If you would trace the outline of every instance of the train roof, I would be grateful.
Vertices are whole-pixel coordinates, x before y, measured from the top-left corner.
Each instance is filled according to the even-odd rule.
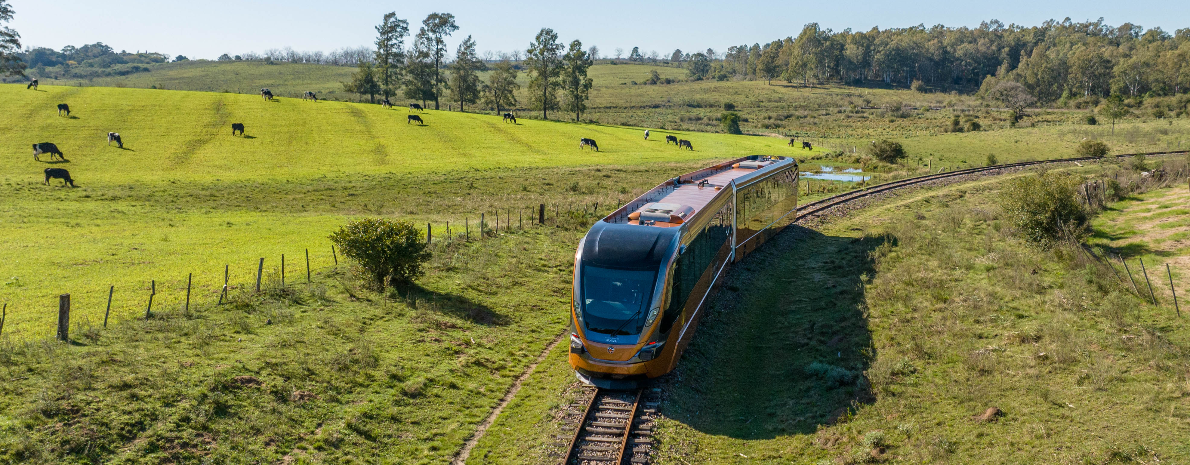
[[[585,238],[582,247],[582,263],[607,268],[634,270],[656,270],[668,254],[673,237],[679,232],[675,228],[645,228],[633,225],[599,222],[594,225]]]

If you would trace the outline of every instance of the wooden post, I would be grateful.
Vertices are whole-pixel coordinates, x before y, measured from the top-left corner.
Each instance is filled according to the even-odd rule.
[[[334,245],[332,243],[332,254],[334,259],[334,263],[337,267],[337,256]]]
[[[1139,261],[1142,267],[1142,271],[1146,281],[1151,297],[1153,304],[1157,306],[1157,301],[1153,292],[1151,284],[1147,275],[1147,271],[1145,270],[1145,266],[1143,263],[1143,258],[1138,258]]]
[[[1121,261],[1130,279],[1133,288],[1135,293],[1140,297],[1139,291],[1137,287],[1134,279],[1126,262],[1122,257],[1118,255],[1118,257]]]
[[[192,277],[192,273],[189,273],[188,276],[187,289],[185,305],[185,312],[188,313],[189,311],[189,306],[191,293]]]
[[[482,240],[483,239],[486,223],[485,214],[481,212],[481,220],[479,224],[480,232],[479,230],[480,239]]]
[[[539,224],[545,225],[545,204],[543,203],[539,205]]]
[[[285,258],[284,254],[281,254],[281,282],[283,288],[285,285]]]
[[[227,293],[228,288],[229,276],[229,265],[225,263],[225,278],[220,297],[218,304],[222,305]]]
[[[432,227],[430,223],[427,223],[427,244],[433,243],[432,242]]]
[[[523,211],[520,211],[518,207],[518,229],[523,230]]]
[[[151,315],[151,310],[153,301],[155,294],[155,280],[151,280],[151,293],[149,298],[148,305],[146,311],[146,318],[149,318]]]
[[[114,292],[114,285],[112,285],[109,290],[109,298],[107,304],[104,321],[103,327],[106,328],[107,326],[108,320],[110,313],[112,299]]]
[[[2,309],[0,309],[0,335],[2,335],[2,332],[3,328],[6,318],[6,311],[7,303],[4,303]]]
[[[311,283],[311,274],[308,247],[305,251],[306,262],[307,268],[307,272],[308,284]]]
[[[469,240],[469,218],[465,218],[465,240]]]
[[[258,274],[256,282],[256,292],[260,292],[261,288],[261,282],[263,267],[264,258],[262,257],[259,261],[258,270]]]
[[[494,231],[498,233],[499,231],[500,225],[499,212],[497,207],[495,210],[495,229]]]
[[[1176,296],[1176,292],[1174,288],[1174,284],[1172,280],[1172,276],[1168,262],[1166,265],[1167,269],[1167,275],[1170,281],[1171,291],[1175,305],[1175,309],[1179,318],[1180,318],[1180,308],[1178,304]]]
[[[59,296],[59,309],[57,333],[57,337],[60,341],[69,342],[69,324],[70,302],[70,294],[63,294]]]

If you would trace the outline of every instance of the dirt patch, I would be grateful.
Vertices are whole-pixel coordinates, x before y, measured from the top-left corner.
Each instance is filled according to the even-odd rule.
[[[301,404],[313,400],[319,399],[319,397],[313,393],[308,391],[299,390],[293,392],[290,397],[290,402]]]
[[[241,376],[237,376],[232,379],[233,384],[243,387],[261,387],[264,383],[259,379],[253,376],[243,375]]]
[[[995,407],[990,407],[982,414],[972,417],[972,419],[978,422],[982,423],[986,423],[993,422],[997,421],[999,417],[1003,415],[1003,413],[999,408]]]

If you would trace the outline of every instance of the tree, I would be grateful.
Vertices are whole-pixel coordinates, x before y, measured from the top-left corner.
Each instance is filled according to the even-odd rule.
[[[0,26],[0,75],[9,76],[24,76],[25,64],[18,54],[21,52],[20,35],[14,30],[5,26]],[[14,15],[14,11],[6,0],[0,0],[0,25],[5,23],[11,21]]]
[[[1068,80],[1068,88],[1081,93],[1087,98],[1092,94],[1101,95],[1110,90],[1109,86],[1112,73],[1112,61],[1105,55],[1106,50],[1088,48],[1084,47],[1073,53],[1068,60],[1069,69]]]
[[[501,108],[513,108],[518,103],[514,92],[520,88],[517,78],[518,72],[508,60],[504,61],[495,65],[493,71],[489,76],[489,82],[484,86],[485,104],[495,108],[497,115],[501,114]]]
[[[688,73],[692,79],[697,80],[705,79],[710,74],[711,68],[711,63],[709,58],[704,53],[699,52],[692,55],[689,64]]]
[[[600,49],[596,46],[592,45],[588,50],[588,54],[590,58],[593,62],[599,59],[599,55]]]
[[[1023,85],[1014,81],[1001,81],[987,93],[988,97],[999,102],[1009,109],[1013,114],[1013,121],[1019,121],[1025,114],[1025,110],[1037,100]]]
[[[1076,154],[1081,157],[1093,157],[1100,158],[1106,156],[1110,150],[1106,143],[1099,140],[1085,140],[1079,144],[1076,150]]]
[[[675,63],[679,63],[682,61],[683,53],[680,49],[675,49],[675,51],[671,54],[670,59],[671,62]]]
[[[1082,182],[1079,177],[1065,173],[1052,171],[1041,174],[1009,180],[1002,194],[1002,205],[1005,212],[1015,227],[1026,239],[1047,246],[1065,237],[1077,239],[1086,232],[1088,221],[1087,214],[1077,199],[1077,188]]]
[[[644,60],[644,59],[639,50],[639,47],[633,47],[630,53],[628,60],[635,62],[640,62]]]
[[[178,62],[189,61],[188,57],[187,57],[183,55],[178,55],[174,58],[174,62]]]
[[[868,152],[872,157],[890,164],[896,163],[907,156],[903,147],[900,143],[888,140],[882,140],[874,142],[868,146]]]
[[[542,28],[527,51],[525,66],[531,76],[529,84],[531,108],[542,110],[543,119],[548,119],[548,111],[556,109],[560,106],[556,94],[559,85],[558,78],[562,70],[561,52],[564,47],[558,41],[558,36],[552,29]]]
[[[484,63],[478,59],[475,42],[469,35],[458,47],[456,54],[455,61],[452,66],[452,74],[450,80],[451,99],[460,103],[460,111],[464,110],[465,104],[478,102],[481,95],[481,82],[477,72],[485,69]]]
[[[758,77],[762,78],[767,84],[771,84],[771,81],[778,76],[781,70],[778,60],[780,49],[779,42],[764,49],[760,56],[757,65],[757,71]]]
[[[430,45],[429,50],[433,65],[433,98],[436,110],[440,108],[439,99],[443,82],[441,69],[447,53],[445,39],[458,29],[452,14],[435,12],[427,16],[423,23],[421,30],[427,36]]]
[[[615,54],[614,56],[615,60],[619,60],[622,58],[623,54],[623,49],[621,48],[616,48],[615,50]]]
[[[232,57],[228,54],[224,53],[217,58],[217,61],[232,61]]]
[[[729,134],[734,134],[738,135],[743,133],[739,125],[740,117],[736,112],[728,112],[721,115],[720,121],[725,131]]]
[[[366,61],[360,61],[357,70],[352,76],[352,81],[343,83],[344,92],[357,94],[361,96],[368,95],[371,103],[375,101],[374,96],[382,91],[375,77],[375,70],[371,63]]]
[[[420,229],[408,221],[369,218],[351,222],[329,236],[331,240],[345,256],[357,262],[372,278],[377,286],[382,289],[388,284],[408,284],[423,274],[423,264],[431,258],[427,242],[423,239]]]
[[[1105,100],[1098,109],[1100,115],[1110,119],[1112,122],[1112,135],[1114,135],[1114,131],[1117,120],[1130,114],[1130,111],[1125,104],[1121,95],[1117,94],[1113,94]]]
[[[376,41],[375,62],[375,73],[383,95],[386,99],[396,93],[401,81],[402,65],[405,61],[404,38],[409,34],[408,21],[397,18],[395,12],[391,12],[384,15],[382,23],[374,28],[378,34]]]
[[[565,109],[575,113],[575,122],[580,121],[581,113],[586,110],[586,102],[589,98],[589,93],[594,81],[588,77],[588,69],[593,63],[588,54],[583,50],[581,41],[577,40],[571,42],[569,50],[563,57],[563,69],[561,74],[562,88],[566,97]]]
[[[406,98],[422,101],[422,107],[426,107],[426,101],[436,98],[435,87],[435,70],[432,58],[432,40],[424,29],[415,36],[413,52],[408,58],[406,69],[407,78],[405,83],[404,94]]]

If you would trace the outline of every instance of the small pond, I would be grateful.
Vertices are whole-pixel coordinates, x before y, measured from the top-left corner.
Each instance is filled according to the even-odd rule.
[[[823,180],[849,182],[860,182],[871,177],[856,168],[848,168],[836,171],[835,167],[825,166],[821,166],[819,171],[811,172],[800,172],[802,178]]]

